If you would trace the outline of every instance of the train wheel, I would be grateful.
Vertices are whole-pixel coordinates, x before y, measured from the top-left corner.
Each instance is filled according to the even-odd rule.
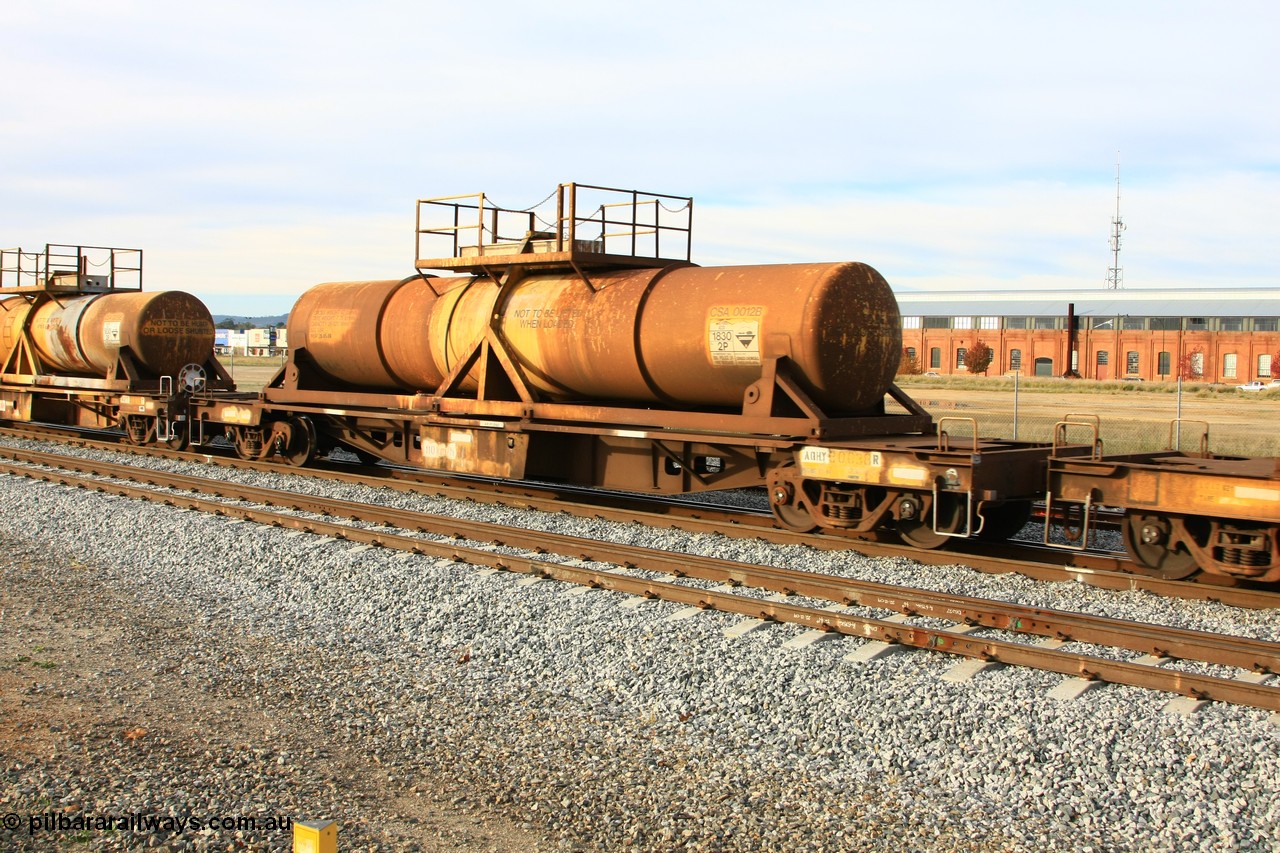
[[[896,523],[896,530],[905,543],[917,548],[929,550],[941,547],[952,538],[948,533],[957,533],[964,528],[965,504],[959,497],[942,495],[938,497],[937,516],[937,529],[935,530],[932,511],[923,509],[922,503],[914,497],[904,498],[900,508],[900,515]]]
[[[1172,540],[1172,526],[1168,520],[1159,516],[1130,512],[1125,517],[1122,527],[1125,548],[1139,572],[1168,579],[1179,579],[1187,577],[1200,570],[1194,556],[1184,549],[1180,550]]]
[[[818,527],[801,492],[791,480],[778,480],[770,486],[770,498],[771,508],[777,521],[785,528],[802,533],[811,532]]]
[[[802,533],[812,532],[818,527],[808,509],[794,504],[775,504],[772,508],[778,522],[787,529]]]
[[[1022,530],[1030,520],[1032,512],[1032,502],[1028,500],[1010,500],[996,506],[985,507],[982,512],[985,520],[979,538],[985,541],[1004,541]]]
[[[316,430],[311,419],[305,416],[296,416],[289,419],[288,424],[290,437],[286,446],[280,452],[282,457],[290,466],[301,467],[307,465],[316,457],[318,445]]]

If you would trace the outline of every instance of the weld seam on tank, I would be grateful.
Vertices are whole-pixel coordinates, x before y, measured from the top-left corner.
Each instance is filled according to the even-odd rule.
[[[455,357],[451,359],[451,339],[447,331],[452,328],[456,313],[468,290],[483,281],[490,281],[497,285],[497,281],[488,276],[474,276],[458,287],[449,289],[441,298],[456,291],[458,295],[453,300],[449,308],[447,320],[443,325],[444,337],[441,348],[445,364],[436,366],[446,378],[452,373],[454,364],[459,360]],[[478,340],[473,340],[466,345],[465,352],[469,355],[478,344]],[[486,330],[492,328],[494,310],[490,309],[490,315],[485,325]]]
[[[382,301],[374,327],[374,335],[375,341],[381,341],[383,320],[395,294],[412,281],[416,280],[420,277],[416,275],[404,278],[388,291]],[[401,387],[411,387],[411,383],[405,380],[392,369],[386,357],[384,346],[379,343],[374,349],[385,374]]]
[[[44,346],[37,345],[37,352],[47,348],[43,355],[56,370],[79,374],[91,374],[97,369],[85,351],[80,338],[80,325],[88,305],[101,295],[88,297],[76,296],[63,300],[55,296],[32,309],[37,315],[46,305],[51,306],[45,319],[45,332],[39,338]],[[66,319],[74,323],[69,327],[65,324]],[[56,329],[51,325],[54,319],[57,323]]]
[[[801,341],[789,341],[788,346],[791,359],[800,359],[800,363],[812,363],[817,364],[821,362],[821,350],[818,313],[814,306],[820,299],[820,288],[815,286],[809,290],[800,314],[803,329],[807,324],[810,334],[801,336]],[[834,265],[833,269],[824,275],[833,278],[839,275],[841,271],[856,268],[854,262],[841,262]],[[798,380],[806,393],[817,396],[817,389],[804,389],[807,377],[800,377]],[[814,322],[806,324],[803,320],[813,317]],[[826,393],[830,394],[835,389],[826,389]],[[797,346],[803,350],[796,353]]]
[[[89,357],[89,352],[81,337],[81,327],[89,306],[106,294],[98,294],[83,301],[75,317],[75,326],[72,336],[79,351],[85,355],[84,362],[88,367],[98,369],[104,374],[109,373],[114,364],[101,367],[92,363]]]
[[[650,296],[656,284],[671,271],[699,266],[698,264],[677,262],[661,268],[650,278],[638,300],[632,328],[633,351],[637,369],[646,386],[656,399],[672,407],[679,407],[679,402],[659,389],[645,361],[643,345],[641,338],[642,319]]]
[[[33,303],[32,315],[27,321],[28,325],[34,327],[37,322],[43,323],[43,334],[31,334],[37,356],[55,370],[78,373],[77,363],[72,361],[67,357],[66,348],[58,337],[51,332],[48,316],[65,311],[67,305],[74,300],[69,298],[64,302],[57,294],[51,294],[43,300],[38,296]]]

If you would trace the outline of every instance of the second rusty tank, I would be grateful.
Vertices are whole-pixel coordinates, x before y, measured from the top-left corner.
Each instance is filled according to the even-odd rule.
[[[431,393],[451,372],[490,327],[529,386],[552,401],[602,400],[692,408],[740,407],[745,390],[759,379],[766,359],[776,354],[789,357],[797,381],[823,409],[833,413],[862,411],[877,405],[892,381],[902,349],[897,304],[884,277],[862,262],[714,267],[683,265],[593,272],[587,280],[571,272],[533,272],[504,287],[486,276],[329,283],[312,288],[299,299],[288,321],[290,348],[305,349],[311,363],[330,377],[354,387]],[[457,386],[464,392],[476,390],[479,375],[471,375]]]
[[[49,372],[101,377],[111,373],[122,349],[127,348],[136,366],[153,376],[176,375],[186,363],[202,363],[212,350],[215,328],[209,311],[198,298],[178,290],[152,293],[133,292],[34,300],[19,295],[0,301],[0,351],[7,358],[24,339],[43,366]]]

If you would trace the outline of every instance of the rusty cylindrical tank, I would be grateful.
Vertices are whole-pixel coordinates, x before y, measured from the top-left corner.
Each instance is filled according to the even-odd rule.
[[[760,378],[764,358],[773,353],[788,354],[803,388],[829,413],[867,409],[881,400],[900,362],[901,332],[896,302],[883,276],[863,263],[620,270],[590,273],[590,288],[574,274],[560,273],[529,274],[503,292],[488,277],[325,284],[305,293],[288,320],[290,345],[305,346],[321,370],[355,386],[431,391],[462,359],[494,314],[499,336],[531,385],[553,400],[614,400],[691,407],[740,407],[746,388]],[[475,390],[478,376],[471,375],[462,390]]]
[[[65,299],[52,299],[34,304],[20,296],[0,301],[0,348],[8,355],[26,330],[36,354],[52,371],[81,375],[105,376],[111,371],[122,347],[128,347],[139,367],[155,376],[177,374],[187,363],[202,363],[213,348],[214,324],[208,309],[194,296],[180,291],[111,293]]]

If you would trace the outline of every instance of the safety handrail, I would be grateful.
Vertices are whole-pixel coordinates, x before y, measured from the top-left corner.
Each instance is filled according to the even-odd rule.
[[[1085,427],[1092,431],[1091,459],[1096,461],[1101,459],[1103,444],[1099,434],[1100,430],[1100,419],[1091,415],[1084,415],[1085,418],[1092,418],[1092,421],[1077,421],[1065,420],[1055,423],[1053,431],[1051,456],[1057,457],[1061,448],[1072,445],[1068,442],[1068,428],[1073,427]]]
[[[472,256],[566,253],[572,256],[595,255],[687,262],[691,260],[692,198],[565,182],[539,203],[527,209],[502,208],[483,193],[418,199],[415,225],[416,259],[468,258]]]
[[[938,431],[939,450],[945,452],[950,450],[950,436],[943,426],[949,421],[968,422],[972,430],[972,451],[976,453],[979,448],[979,440],[976,419],[971,417],[947,416],[939,419],[937,423]]]
[[[0,250],[0,289],[41,289],[105,291],[142,289],[142,249],[56,244],[46,244],[43,251],[28,252],[18,248]]]

